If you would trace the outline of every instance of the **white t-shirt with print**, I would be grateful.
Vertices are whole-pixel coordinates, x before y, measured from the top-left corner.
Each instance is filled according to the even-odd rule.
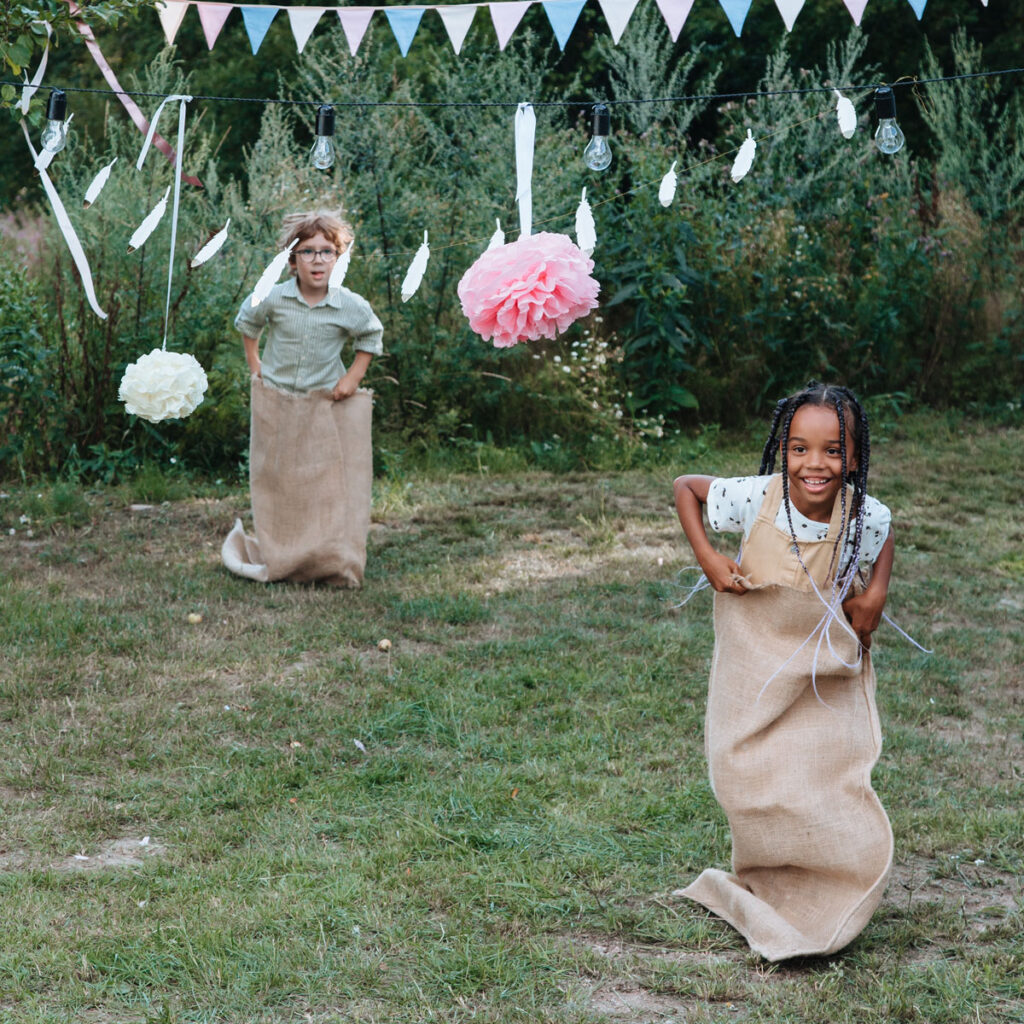
[[[716,478],[709,487],[707,506],[708,520],[716,532],[741,532],[746,540],[761,508],[771,476],[749,476],[736,478]],[[889,533],[891,516],[889,508],[869,495],[864,499],[864,519],[859,562],[863,569],[874,564]],[[814,541],[826,539],[829,524],[810,520],[801,514],[791,502],[793,532],[797,541]],[[775,525],[788,534],[790,529],[784,502],[780,503]],[[845,559],[852,554],[856,528],[856,521],[851,519],[844,554]]]

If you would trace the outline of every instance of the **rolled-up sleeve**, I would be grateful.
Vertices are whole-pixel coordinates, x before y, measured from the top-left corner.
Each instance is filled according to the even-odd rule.
[[[339,311],[342,316],[344,329],[351,339],[355,350],[368,352],[373,355],[383,354],[383,325],[366,299],[343,288]]]
[[[269,304],[265,300],[254,307],[251,303],[251,294],[244,301],[234,321],[234,327],[247,337],[259,338],[266,324]]]

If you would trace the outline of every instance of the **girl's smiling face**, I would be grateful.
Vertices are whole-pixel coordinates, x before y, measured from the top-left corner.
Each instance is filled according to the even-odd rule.
[[[800,513],[812,521],[829,522],[836,497],[844,483],[840,438],[840,423],[834,407],[804,404],[797,409],[791,420],[785,454],[790,500]],[[857,463],[853,435],[848,424],[844,424],[847,461],[846,472],[851,473],[856,469]]]

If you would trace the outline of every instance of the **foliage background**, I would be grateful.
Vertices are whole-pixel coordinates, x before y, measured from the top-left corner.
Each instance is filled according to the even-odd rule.
[[[407,460],[479,460],[481,451],[508,445],[544,468],[624,463],[666,432],[741,423],[810,376],[840,378],[886,407],[927,404],[1018,416],[1024,379],[1021,308],[1022,104],[1011,77],[898,90],[909,146],[893,160],[874,152],[870,88],[855,93],[862,124],[851,143],[839,138],[828,93],[614,107],[615,163],[605,176],[585,171],[578,156],[587,138],[585,107],[539,107],[534,227],[568,232],[583,184],[597,216],[602,309],[556,343],[496,353],[468,330],[454,287],[500,220],[515,227],[510,107],[339,107],[337,166],[325,176],[304,163],[313,109],[320,100],[481,103],[722,93],[892,79],[892,67],[924,77],[1010,65],[1020,18],[994,0],[987,12],[933,0],[920,27],[909,12],[903,52],[894,51],[893,14],[848,32],[850,21],[811,7],[784,38],[773,5],[755,5],[741,41],[698,8],[675,47],[653,5],[641,6],[618,47],[589,8],[562,55],[536,9],[501,55],[483,17],[455,58],[435,17],[426,17],[407,60],[379,24],[352,59],[336,26],[321,25],[299,60],[284,17],[276,21],[255,62],[239,21],[228,21],[213,60],[190,13],[174,49],[163,48],[154,15],[144,14],[130,51],[123,37],[101,40],[134,92],[240,96],[236,102],[195,101],[190,108],[185,165],[205,186],[183,193],[169,346],[194,352],[211,375],[208,399],[190,419],[157,427],[126,418],[115,394],[124,365],[160,343],[166,283],[167,222],[137,254],[125,255],[125,240],[170,183],[170,166],[155,155],[136,173],[139,136],[110,97],[77,95],[73,146],[52,165],[62,195],[80,195],[99,166],[118,156],[114,178],[94,208],[71,212],[89,255],[108,322],[92,316],[49,211],[9,151],[0,164],[7,175],[0,269],[0,471],[5,476],[45,473],[113,480],[151,463],[229,476],[244,470],[248,422],[246,372],[231,318],[273,252],[280,215],[298,206],[344,203],[359,240],[348,284],[369,297],[385,322],[387,351],[368,378],[377,395],[378,468],[396,474]],[[406,305],[398,297],[400,281],[426,227],[433,253],[421,292]],[[728,178],[732,154],[748,127],[761,139],[753,172],[737,187]],[[191,272],[186,260],[230,216],[232,241],[213,263]],[[82,51],[63,46],[47,81],[85,75]],[[681,172],[677,202],[666,210],[656,202],[657,183],[673,159]],[[245,103],[244,96],[274,96],[294,103]],[[954,11],[964,25],[944,37]],[[995,24],[1005,31],[983,48]]]

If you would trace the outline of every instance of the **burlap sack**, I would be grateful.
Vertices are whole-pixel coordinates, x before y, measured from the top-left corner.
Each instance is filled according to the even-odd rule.
[[[740,568],[763,585],[746,595],[715,594],[715,643],[705,726],[705,742],[712,788],[728,819],[732,837],[732,873],[709,868],[680,893],[704,905],[738,929],[756,952],[770,960],[835,952],[851,941],[863,928],[880,901],[891,864],[893,844],[888,818],[871,786],[870,774],[881,750],[881,736],[875,701],[875,677],[868,651],[858,658],[858,641],[836,622],[830,628],[831,644],[819,641],[825,608],[808,583],[802,588],[771,583],[777,567],[791,581],[791,538],[773,525],[781,488],[766,496],[764,509],[745,546]],[[828,592],[825,576],[838,526],[834,521],[829,540],[799,545],[805,562]]]
[[[295,395],[252,380],[250,486],[256,538],[246,536],[239,521],[222,546],[222,562],[233,572],[257,580],[321,581],[339,586],[359,587],[363,579],[370,514],[372,479],[372,449],[371,442],[372,392],[361,390],[348,399],[334,402],[326,391]]]

